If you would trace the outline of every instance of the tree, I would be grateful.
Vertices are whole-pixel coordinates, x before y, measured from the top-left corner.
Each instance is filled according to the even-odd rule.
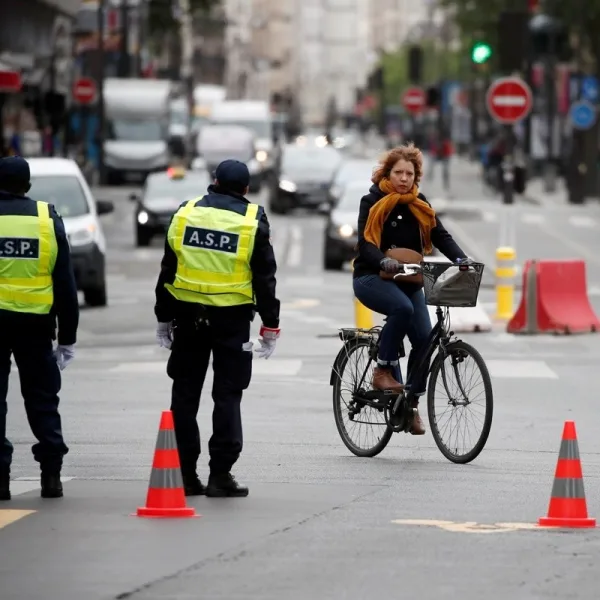
[[[525,4],[523,0],[440,0],[440,5],[448,10],[455,23],[459,29],[465,42],[470,44],[476,41],[483,40],[495,48],[497,44],[498,29],[497,25],[501,11],[514,11],[523,10]],[[600,0],[573,0],[568,2],[564,0],[547,0],[544,4],[544,11],[548,14],[561,20],[569,32],[580,35],[584,56],[587,60],[588,67],[600,73],[600,37],[598,33],[600,29]]]
[[[179,26],[176,10],[177,4],[177,0],[149,0],[148,23],[151,36],[164,34],[176,30]],[[215,7],[221,4],[221,0],[190,0],[191,9],[194,14],[199,13],[207,13]]]

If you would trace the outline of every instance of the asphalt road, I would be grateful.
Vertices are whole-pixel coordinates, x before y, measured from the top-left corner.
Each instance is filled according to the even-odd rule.
[[[202,518],[161,521],[139,519],[130,515],[144,502],[160,414],[169,404],[170,381],[164,372],[167,352],[154,346],[153,290],[161,256],[161,241],[146,250],[133,247],[133,220],[128,188],[98,189],[97,197],[114,199],[117,211],[104,219],[109,248],[109,307],[83,310],[76,359],[63,375],[62,414],[69,451],[64,467],[65,499],[42,502],[30,449],[33,439],[26,422],[16,376],[12,377],[9,404],[9,435],[15,445],[13,501],[0,507],[0,597],[4,600],[136,598],[140,600],[321,598],[334,600],[379,597],[434,599],[597,599],[597,570],[600,548],[598,530],[548,530],[531,527],[546,513],[564,420],[576,421],[590,516],[600,517],[600,418],[596,396],[600,347],[597,335],[562,337],[509,337],[498,324],[491,333],[461,335],[481,351],[493,376],[495,407],[493,428],[485,451],[470,466],[453,465],[441,456],[430,434],[417,438],[399,433],[377,459],[360,459],[350,455],[337,435],[331,408],[330,368],[341,343],[333,335],[338,327],[354,324],[350,274],[322,272],[322,217],[304,213],[272,218],[274,243],[280,266],[279,291],[282,302],[282,336],[272,360],[254,362],[255,376],[243,402],[245,448],[234,474],[251,488],[248,499],[189,499]],[[597,310],[600,285],[599,206],[568,207],[559,201],[520,201],[515,205],[516,245],[520,262],[528,258],[583,258],[587,264],[590,293]],[[433,202],[445,207],[445,223],[469,253],[492,266],[502,207],[483,192],[470,166],[457,164],[452,198],[445,198],[437,182],[422,186]],[[199,419],[205,441],[210,433],[211,398],[205,393]],[[493,290],[482,288],[481,301],[493,313]],[[199,475],[208,475],[203,455]]]

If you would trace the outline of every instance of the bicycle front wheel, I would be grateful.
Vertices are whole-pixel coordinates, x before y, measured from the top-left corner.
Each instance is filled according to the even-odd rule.
[[[482,451],[487,441],[491,428],[493,413],[493,395],[491,379],[485,361],[476,349],[463,341],[457,341],[447,345],[447,354],[438,353],[433,363],[430,376],[427,395],[428,417],[433,437],[439,449],[446,458],[454,463],[465,464],[475,459]]]
[[[357,339],[346,343],[340,354],[336,364],[333,383],[333,409],[335,421],[340,437],[347,448],[355,455],[361,457],[373,457],[380,453],[387,445],[394,431],[386,424],[385,411],[362,403],[357,397],[360,391],[369,390],[375,364],[369,361],[370,344],[368,340]]]

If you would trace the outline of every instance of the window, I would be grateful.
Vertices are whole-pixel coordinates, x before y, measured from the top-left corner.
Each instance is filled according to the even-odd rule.
[[[115,119],[107,123],[108,139],[113,140],[143,142],[161,141],[164,139],[163,130],[160,122],[155,120],[149,120]]]
[[[90,212],[87,200],[82,187],[77,177],[73,175],[53,176],[32,176],[31,180],[32,186],[28,196],[35,200],[53,204],[60,215],[65,218],[82,216]]]

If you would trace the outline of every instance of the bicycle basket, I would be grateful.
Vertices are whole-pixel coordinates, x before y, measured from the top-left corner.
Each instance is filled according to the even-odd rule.
[[[484,263],[474,263],[465,271],[461,271],[458,265],[450,263],[421,262],[423,270],[424,291],[426,303],[433,306],[454,307],[472,307],[476,306],[480,286],[484,268]]]

